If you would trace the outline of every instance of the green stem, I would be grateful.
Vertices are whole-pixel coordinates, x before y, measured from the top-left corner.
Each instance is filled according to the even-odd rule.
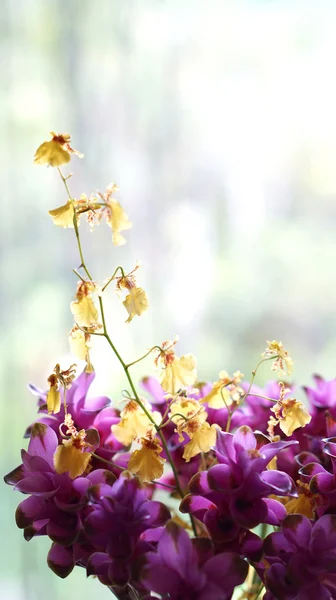
[[[112,281],[115,278],[116,274],[118,271],[119,270],[121,271],[122,277],[125,277],[125,275],[122,267],[120,266],[118,266],[115,270],[112,276],[111,276],[103,287],[101,291],[103,292],[108,286]]]
[[[124,470],[124,468],[112,461],[107,460],[93,452],[90,454],[98,460],[104,462],[104,463],[117,468],[121,470]]]
[[[164,422],[163,418],[159,427],[161,429],[168,425],[173,419],[174,417],[178,416],[182,418],[185,422],[187,422],[195,417],[198,413],[189,418],[188,418],[184,415],[181,413],[174,413],[174,414],[170,416],[168,420],[165,422]]]
[[[164,449],[173,472],[177,490],[182,499],[184,496],[183,491],[180,484],[177,471],[163,434],[160,430],[153,417],[144,405],[140,399],[128,370],[128,366],[124,361],[112,341],[107,330],[103,304],[101,296],[99,296],[99,302],[101,313],[104,335],[106,339],[120,363],[125,373],[128,380],[136,401],[147,417],[154,426],[161,440],[162,445]],[[58,168],[59,173],[68,195],[69,199],[72,204],[74,211],[74,217],[73,222],[82,266],[90,281],[93,281],[92,277],[85,263],[79,233],[74,202],[66,179],[60,169]],[[195,537],[197,534],[195,523],[191,514],[190,519]]]
[[[79,233],[77,220],[76,215],[76,211],[74,201],[72,196],[67,182],[67,178],[65,178],[60,168],[58,166],[58,171],[62,180],[73,208],[74,212],[73,224],[74,226],[78,247],[79,252],[81,261],[81,266],[90,280],[93,281],[92,277],[85,263],[81,243]]]
[[[279,401],[273,398],[271,398],[261,394],[254,393],[252,394],[255,398],[256,397],[262,398],[275,403]]]
[[[265,362],[270,360],[274,360],[276,357],[273,356],[273,357],[264,358],[260,361],[259,362],[256,367],[252,372],[252,378],[250,382],[249,387],[247,391],[243,396],[240,403],[244,402],[244,401],[248,395],[249,395],[256,376],[257,371],[261,364]]]
[[[129,368],[134,365],[140,362],[146,358],[153,350],[157,349],[161,352],[163,352],[163,349],[159,346],[155,345],[147,352],[141,357],[127,364],[127,368]]]
[[[85,280],[76,269],[73,269],[73,271],[79,279],[81,279],[85,284]]]
[[[153,425],[160,439],[173,472],[176,484],[176,488],[181,498],[184,497],[183,491],[180,484],[178,474],[170,452],[163,434],[150,412],[146,408],[140,399],[128,370],[128,366],[124,361],[109,336],[106,327],[106,323],[102,299],[100,296],[99,300],[105,337],[110,346],[118,359],[124,371],[129,383],[135,399],[137,403]],[[190,514],[190,518],[193,530],[195,536],[197,536],[196,526],[193,518]]]
[[[249,394],[251,390],[258,369],[263,362],[270,360],[275,360],[273,359],[277,357],[267,357],[269,358],[264,358],[258,363],[256,367],[252,372],[252,378],[249,385],[247,392],[243,395],[240,401],[236,405],[234,409],[230,410],[225,401],[222,391],[223,387],[221,390],[221,395],[229,414],[227,423],[226,428],[226,432],[229,432],[231,424],[233,414],[236,409],[239,405],[243,403]],[[267,399],[276,402],[276,400],[257,394],[252,394],[255,396]]]
[[[234,411],[230,410],[229,406],[228,406],[223,393],[223,388],[226,386],[223,386],[220,391],[222,398],[223,401],[228,412],[228,419],[226,427],[226,432],[227,434],[230,430],[231,423],[232,417]]]

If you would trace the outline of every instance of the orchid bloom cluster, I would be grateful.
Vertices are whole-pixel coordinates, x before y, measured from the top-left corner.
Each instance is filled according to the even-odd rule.
[[[52,542],[47,559],[49,567],[61,578],[67,577],[76,565],[83,568],[122,600],[228,600],[232,597],[249,600],[336,599],[336,380],[326,381],[315,375],[315,387],[305,389],[309,406],[296,399],[294,387],[284,381],[273,381],[260,389],[254,382],[259,367],[268,361],[280,377],[291,375],[292,360],[280,341],[270,340],[248,383],[238,369],[232,376],[223,370],[213,384],[198,381],[196,358],[192,354],[176,355],[177,338],[153,346],[141,357],[130,362],[121,357],[108,331],[103,308],[112,283],[125,309],[128,323],[148,309],[147,293],[137,282],[139,264],[128,270],[119,265],[102,283],[94,280],[85,260],[78,228],[85,214],[91,231],[104,219],[112,231],[112,244],[121,245],[126,241],[122,234],[132,226],[121,204],[114,198],[118,188],[111,184],[105,192],[73,198],[68,184],[71,175],[64,176],[60,167],[70,161],[72,154],[83,156],[70,147],[70,135],[51,133],[52,139],[43,143],[35,153],[35,162],[57,168],[67,194],[66,203],[48,212],[56,226],[74,229],[80,261],[70,309],[74,322],[68,336],[74,364],[61,367],[58,363],[46,381],[46,390],[30,386],[37,399],[38,417],[27,429],[28,449],[21,452],[22,463],[5,476],[5,481],[26,496],[16,510],[16,522],[27,541],[37,536],[48,536]],[[106,396],[91,397],[88,390],[96,374],[89,354],[96,335],[103,337],[123,369],[128,386],[121,409]],[[137,388],[132,377],[132,365],[149,358],[156,376],[144,377]],[[77,361],[86,363],[78,376]]]

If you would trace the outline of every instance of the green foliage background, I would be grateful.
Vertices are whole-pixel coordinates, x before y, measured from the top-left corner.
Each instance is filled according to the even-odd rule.
[[[221,368],[250,373],[268,339],[281,338],[295,360],[294,380],[307,384],[312,372],[335,376],[335,304],[336,86],[334,72],[336,3],[332,0],[208,0],[2,0],[0,7],[1,86],[0,91],[1,213],[0,228],[1,333],[0,342],[1,437],[0,470],[4,474],[18,463],[24,428],[35,417],[35,406],[26,389],[27,380],[42,386],[57,360],[69,361],[66,332],[73,326],[68,304],[76,291],[71,268],[79,265],[73,231],[55,228],[46,211],[65,202],[64,191],[55,171],[33,166],[32,155],[51,130],[72,132],[75,147],[84,152],[85,158],[71,162],[73,195],[103,189],[113,180],[121,187],[120,199],[133,222],[134,229],[126,233],[128,243],[124,248],[112,248],[110,232],[103,224],[92,233],[81,223],[85,254],[97,281],[109,276],[118,263],[131,269],[138,258],[144,263],[138,282],[147,290],[152,310],[127,327],[123,308],[111,291],[107,305],[111,334],[124,356],[132,360],[152,345],[180,334],[180,352],[194,351],[199,360],[199,378],[214,380]],[[63,583],[47,570],[45,560],[48,544],[42,538],[24,543],[12,517],[20,496],[1,486],[1,598],[17,600],[53,600],[88,593],[108,598],[112,595],[79,571]],[[124,382],[120,368],[101,341],[92,353],[98,376],[93,391],[107,393],[118,403]],[[150,360],[135,370],[136,377],[152,371]],[[266,366],[259,381],[270,376]]]

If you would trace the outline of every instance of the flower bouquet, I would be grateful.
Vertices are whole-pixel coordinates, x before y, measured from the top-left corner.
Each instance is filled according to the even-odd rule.
[[[271,382],[261,389],[253,383],[261,364],[268,362],[281,378],[291,375],[292,360],[280,341],[269,341],[248,383],[238,370],[231,375],[223,370],[213,384],[198,381],[194,355],[176,355],[177,338],[151,347],[142,357],[130,361],[121,356],[107,328],[103,305],[113,286],[125,308],[128,323],[148,309],[147,293],[137,283],[139,264],[129,271],[118,265],[102,284],[95,281],[83,252],[78,225],[85,215],[91,230],[103,220],[111,227],[114,245],[126,243],[122,233],[132,225],[116,197],[117,187],[110,184],[106,192],[74,198],[69,187],[70,174],[65,176],[61,168],[77,153],[70,145],[70,135],[52,133],[52,138],[37,149],[34,162],[57,168],[67,196],[65,204],[48,212],[56,226],[74,229],[81,264],[74,272],[78,280],[75,297],[70,306],[75,321],[68,337],[74,360],[82,361],[85,369],[78,374],[76,364],[56,366],[46,382],[47,391],[30,386],[37,399],[38,419],[27,428],[28,449],[21,451],[22,463],[5,476],[5,481],[26,496],[16,509],[16,523],[27,541],[36,536],[48,536],[52,542],[46,562],[58,577],[66,578],[76,566],[85,568],[88,576],[93,575],[120,600],[228,600],[234,598],[277,600],[329,600],[336,597],[336,380],[326,381],[315,375],[315,387],[305,388],[311,410],[293,396],[293,387],[284,380]],[[96,336],[101,336],[118,360],[128,386],[121,394],[122,405],[113,406],[107,396],[93,398],[87,393],[95,375],[89,353]],[[132,378],[132,366],[151,355],[156,376],[145,376],[138,386]]]

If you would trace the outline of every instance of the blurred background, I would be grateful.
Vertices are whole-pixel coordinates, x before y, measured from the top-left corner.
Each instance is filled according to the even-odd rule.
[[[29,380],[42,387],[57,361],[66,367],[70,361],[67,334],[73,324],[69,304],[75,294],[76,279],[71,270],[79,263],[73,230],[55,228],[46,211],[65,203],[66,195],[55,169],[33,166],[32,156],[51,130],[72,133],[74,147],[84,152],[84,159],[72,158],[70,187],[74,196],[104,189],[113,181],[121,188],[118,197],[133,224],[124,247],[112,247],[110,230],[103,223],[91,234],[83,218],[80,226],[86,260],[97,282],[107,278],[118,264],[131,271],[137,259],[143,263],[137,282],[147,290],[151,310],[127,326],[125,310],[111,288],[105,301],[111,335],[123,356],[131,362],[155,344],[179,334],[178,354],[192,351],[198,358],[200,380],[215,380],[220,369],[243,371],[248,377],[264,349],[266,339],[281,339],[295,361],[293,377],[298,384],[309,383],[312,372],[335,376],[336,330],[335,291],[336,151],[335,0],[141,0],[2,0],[0,5],[1,91],[0,100],[2,217],[0,221],[1,333],[0,340],[1,438],[0,466],[3,474],[18,464],[23,431],[35,416],[35,402],[25,387]],[[36,539],[27,544],[14,524],[14,510],[21,497],[2,484],[1,503],[0,596],[6,600],[52,600],[91,593],[102,599],[112,595],[79,570],[63,582],[46,568],[47,540]],[[104,392],[118,402],[126,380],[104,342],[94,344],[92,358],[97,374],[92,392]],[[151,358],[135,368],[135,378],[154,372]],[[267,365],[259,375],[259,383],[271,376]]]

